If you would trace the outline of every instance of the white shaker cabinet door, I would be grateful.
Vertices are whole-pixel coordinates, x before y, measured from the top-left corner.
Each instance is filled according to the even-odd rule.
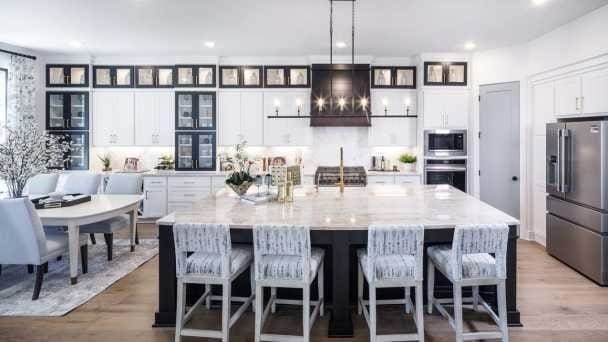
[[[124,146],[130,146],[134,145],[134,92],[121,92],[114,95],[114,105],[111,125],[116,136],[116,141],[115,145]]]
[[[580,114],[581,110],[581,105],[580,101],[581,93],[581,76],[574,76],[555,81],[555,116],[571,116]]]
[[[554,82],[548,82],[544,83],[533,85],[532,101],[533,103],[533,111],[532,115],[533,119],[533,129],[534,135],[540,135],[544,136],[546,133],[546,124],[554,121]],[[542,160],[544,161],[544,156]]]
[[[159,112],[157,109],[157,102],[155,97],[156,93],[152,92],[139,92],[135,94],[135,120],[136,124],[135,129],[135,144],[139,146],[152,146],[156,140],[155,134],[159,129]]]
[[[174,146],[175,142],[175,137],[174,133],[175,125],[175,94],[173,91],[171,91],[158,93],[157,98],[158,108],[157,106],[158,126],[155,133],[157,143],[154,145],[165,146]]]
[[[240,124],[240,132],[242,139],[246,140],[248,145],[253,146],[259,146],[263,145],[264,135],[264,97],[262,92],[242,92],[241,97]]]
[[[598,70],[584,74],[582,77],[582,91],[581,106],[583,113],[588,114],[608,113],[608,68],[604,69]]]
[[[242,138],[241,133],[241,92],[220,92],[218,98],[218,115],[219,119],[218,128],[218,135],[219,145],[235,145],[241,142]]]
[[[444,96],[445,114],[445,127],[450,128],[468,128],[469,108],[469,97],[468,92],[451,92],[443,95]]]
[[[104,92],[95,92],[92,99],[93,103],[93,109],[92,113],[93,121],[93,142],[95,146],[112,146],[114,139],[114,135],[111,124],[113,113],[113,94]]]
[[[441,128],[445,127],[445,100],[443,97],[443,93],[430,92],[426,91],[427,92],[423,92],[423,105],[424,117],[423,119],[425,128]]]

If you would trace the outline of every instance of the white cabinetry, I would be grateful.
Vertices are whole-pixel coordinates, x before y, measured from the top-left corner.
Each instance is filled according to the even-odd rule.
[[[135,122],[134,107],[134,92],[112,91],[98,91],[94,93],[93,103],[93,116],[94,144],[97,146],[130,146],[134,145],[134,126]]]
[[[574,76],[565,78],[555,81],[555,115],[560,116],[578,114],[581,112],[581,103],[582,81],[580,76]]]
[[[608,68],[587,73],[582,76],[582,99],[581,108],[584,113],[593,114],[603,114],[608,113]]]
[[[386,175],[368,175],[367,182],[368,180],[368,185],[389,184],[395,184],[399,185],[404,184],[422,184],[421,176],[414,174],[399,174],[397,175],[390,174]]]
[[[172,146],[174,143],[174,114],[175,110],[174,91],[141,91],[135,93],[135,145],[142,146]]]
[[[250,145],[258,146],[263,144],[264,100],[263,93],[259,91],[236,92],[230,91],[224,91],[219,93],[218,109],[219,123],[218,127],[219,131],[218,139],[220,145],[234,145],[244,140]]]
[[[167,213],[167,187],[166,178],[162,177],[144,177],[144,190],[143,213],[143,218],[157,218],[165,216]]]
[[[211,177],[168,177],[168,212],[170,213],[181,208],[188,208],[198,201],[208,196],[211,191]]]
[[[554,121],[555,102],[554,99],[554,83],[551,82],[544,83],[533,85],[533,130],[535,135],[546,135],[546,123]]]
[[[423,92],[424,127],[427,128],[467,128],[468,124],[469,110],[469,91],[434,91],[428,90]]]
[[[574,117],[586,115],[592,116],[597,115],[605,115],[608,111],[608,79],[608,67],[602,69],[589,71],[584,73],[559,79],[555,81],[555,117]]]

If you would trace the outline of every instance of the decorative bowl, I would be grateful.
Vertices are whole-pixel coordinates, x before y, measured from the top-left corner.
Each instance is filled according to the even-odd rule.
[[[253,184],[254,183],[250,181],[246,181],[238,185],[228,183],[227,185],[240,197],[246,194],[248,190]]]

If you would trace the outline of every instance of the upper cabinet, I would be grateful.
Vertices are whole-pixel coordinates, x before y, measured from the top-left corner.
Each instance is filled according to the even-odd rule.
[[[310,88],[310,66],[264,66],[264,87],[269,88]]]
[[[216,87],[216,65],[175,65],[175,87],[207,87],[212,88]]]
[[[89,97],[88,92],[46,92],[46,130],[89,130]]]
[[[175,92],[175,130],[215,130],[216,126],[216,92]]]
[[[424,86],[467,86],[467,62],[424,62]]]
[[[234,145],[243,141],[247,141],[248,145],[255,146],[263,145],[264,100],[264,94],[260,91],[222,91],[219,95],[219,125],[218,135],[219,145]]]
[[[424,128],[462,128],[466,129],[468,125],[469,105],[469,95],[468,91],[424,91],[422,97],[423,101],[424,123]]]
[[[86,64],[46,64],[46,87],[89,87],[89,66]]]
[[[371,86],[373,88],[391,88],[414,89],[416,88],[416,67],[412,66],[391,67],[387,66],[373,66],[371,69],[371,77],[372,81]]]
[[[603,115],[608,112],[608,99],[606,95],[608,92],[608,68],[594,70],[578,75],[562,78],[555,81],[555,115],[558,117],[564,116]]]
[[[263,75],[263,66],[219,66],[220,73],[219,71],[220,88],[261,88],[263,85],[262,79]]]
[[[96,88],[132,88],[134,85],[134,66],[107,66],[93,65],[93,86]]]
[[[139,88],[170,88],[174,87],[174,66],[135,66],[135,86]]]
[[[140,146],[172,146],[174,142],[174,93],[171,89],[163,91],[139,91],[135,93],[135,129],[135,145]]]
[[[134,146],[135,113],[134,92],[114,91],[98,91],[93,93],[93,110],[92,114],[93,122],[94,146]]]

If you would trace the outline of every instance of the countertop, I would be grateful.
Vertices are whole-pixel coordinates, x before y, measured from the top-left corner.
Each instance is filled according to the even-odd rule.
[[[386,185],[346,188],[344,193],[340,194],[338,188],[321,188],[317,193],[312,186],[295,189],[294,202],[288,203],[273,202],[264,204],[254,205],[242,202],[227,188],[202,200],[189,209],[182,209],[157,221],[158,225],[171,225],[175,223],[223,223],[230,224],[232,228],[251,228],[255,224],[283,223],[309,225],[313,230],[366,230],[371,224],[423,224],[426,229],[439,228],[449,228],[459,224],[476,224],[505,223],[509,225],[520,225],[518,220],[461,191],[447,185],[427,185],[407,184],[403,185]]]
[[[180,171],[170,170],[164,171],[153,170],[142,173],[142,177],[197,177],[226,176],[230,174],[230,172],[220,171]],[[419,176],[422,174],[418,172],[386,171],[366,171],[368,176]],[[302,176],[309,177],[314,177],[314,173],[306,172]]]

